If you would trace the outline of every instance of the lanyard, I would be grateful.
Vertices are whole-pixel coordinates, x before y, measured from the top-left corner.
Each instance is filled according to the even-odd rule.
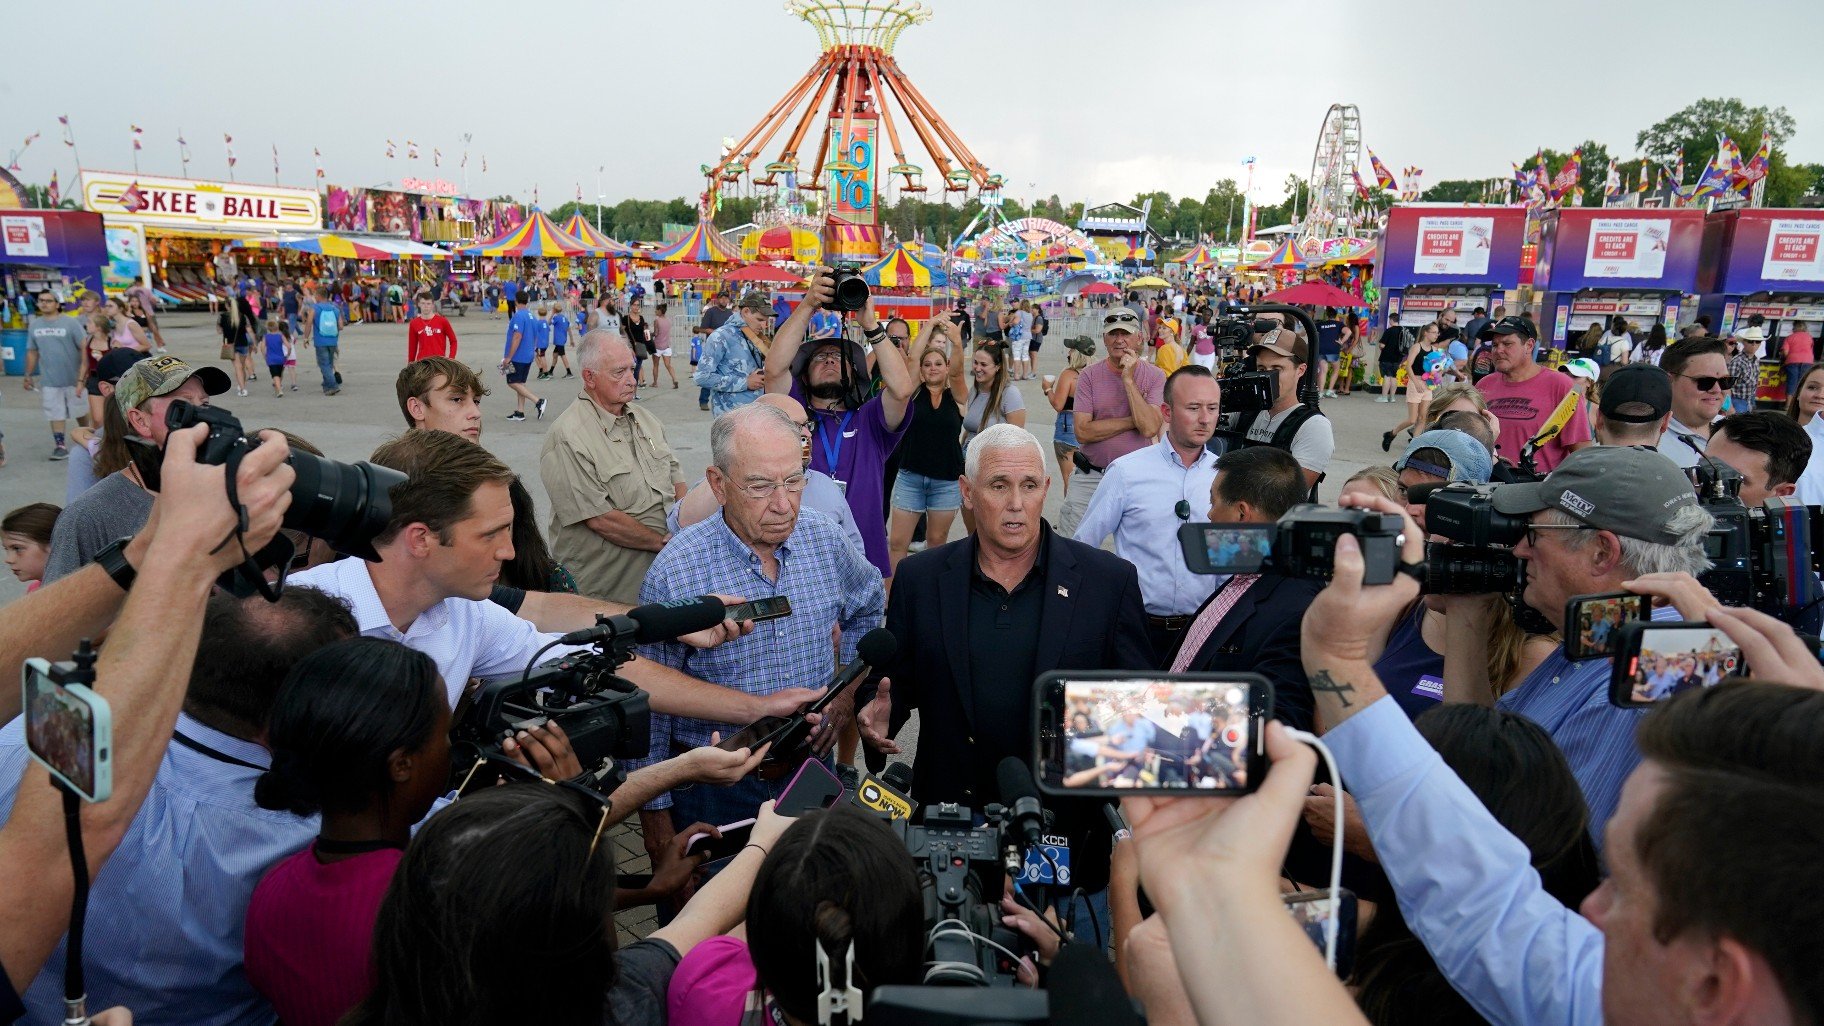
[[[173,740],[179,744],[215,761],[261,772],[266,772],[268,768],[226,754],[204,744],[179,732],[174,732]]]
[[[854,411],[849,411],[844,413],[839,426],[834,425],[834,419],[818,418],[818,440],[826,459],[827,472],[833,477],[837,476],[838,463],[846,432],[854,415]]]

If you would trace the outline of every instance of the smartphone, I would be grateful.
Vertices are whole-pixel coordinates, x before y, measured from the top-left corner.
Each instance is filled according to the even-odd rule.
[[[736,751],[746,748],[755,748],[769,741],[776,741],[781,732],[793,724],[795,718],[789,717],[768,716],[760,719],[720,742],[717,747],[725,751]]]
[[[1614,656],[1620,626],[1626,623],[1651,620],[1651,598],[1625,591],[1574,596],[1567,602],[1564,623],[1569,629],[1564,642],[1565,657],[1572,660],[1586,660]]]
[[[25,660],[22,670],[22,698],[29,755],[66,786],[91,803],[105,800],[111,795],[111,713],[107,701],[82,684],[58,682],[51,664],[39,657]]]
[[[1277,527],[1273,524],[1224,523],[1186,523],[1179,528],[1179,540],[1187,568],[1197,574],[1258,573],[1270,556]]]
[[[1043,793],[1060,796],[1193,795],[1232,795],[1254,791],[1265,768],[1263,729],[1272,686],[1260,675],[1245,673],[1128,674],[1116,672],[1052,671],[1035,681],[1035,775]]]
[[[1347,978],[1352,971],[1358,920],[1358,903],[1355,893],[1345,888],[1339,888],[1337,900],[1333,905],[1328,889],[1282,894],[1282,901],[1287,910],[1302,927],[1321,953],[1327,951],[1327,932],[1332,921],[1336,924],[1336,958],[1335,971],[1339,977]]]
[[[686,842],[685,856],[703,855],[708,862],[729,858],[739,853],[748,843],[756,819],[750,818],[738,822],[718,827],[722,836],[718,837],[705,833],[696,834]]]
[[[765,621],[789,616],[792,611],[788,596],[776,596],[729,606],[724,618],[733,621]]]
[[[1622,624],[1615,647],[1610,694],[1612,704],[1624,707],[1650,706],[1680,692],[1694,688],[1713,686],[1726,678],[1748,674],[1742,652],[1722,630],[1703,622],[1671,621],[1648,621]]]
[[[846,789],[834,773],[818,759],[807,759],[801,765],[797,773],[780,794],[776,802],[776,810],[779,815],[795,818],[809,812],[830,808],[844,796]]]

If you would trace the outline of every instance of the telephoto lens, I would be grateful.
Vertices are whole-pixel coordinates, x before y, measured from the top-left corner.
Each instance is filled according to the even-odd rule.
[[[864,308],[869,298],[870,292],[867,282],[858,270],[852,267],[837,267],[832,272],[834,280],[834,292],[832,300],[824,306],[827,309],[840,312],[857,312]]]

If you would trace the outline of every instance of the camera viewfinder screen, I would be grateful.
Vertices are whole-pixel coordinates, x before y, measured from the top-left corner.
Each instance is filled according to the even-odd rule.
[[[47,677],[27,671],[26,733],[29,751],[42,763],[84,795],[93,796],[95,792],[95,726],[91,709],[83,700]]]
[[[1642,634],[1639,654],[1629,667],[1630,696],[1635,703],[1651,703],[1661,701],[1679,692],[1700,687],[1709,687],[1743,670],[1742,652],[1720,629],[1710,627],[1659,629],[1646,628]]]
[[[1650,601],[1646,596],[1635,595],[1584,601],[1577,606],[1575,628],[1578,632],[1582,654],[1587,658],[1612,656],[1620,633],[1618,629],[1623,623],[1648,619],[1650,615]]]
[[[1235,790],[1248,786],[1248,751],[1252,744],[1248,687],[1237,682],[1143,681],[1065,681],[1062,786],[1069,788],[1220,789]]]
[[[1210,525],[1203,530],[1204,544],[1208,561],[1213,571],[1220,573],[1246,573],[1259,571],[1271,552],[1274,528],[1268,525],[1256,526]]]

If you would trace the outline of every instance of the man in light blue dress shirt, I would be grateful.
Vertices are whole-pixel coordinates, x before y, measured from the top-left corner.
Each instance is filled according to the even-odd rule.
[[[1218,456],[1205,448],[1218,423],[1220,390],[1208,369],[1190,364],[1174,372],[1164,384],[1165,440],[1113,460],[1074,533],[1077,541],[1098,546],[1112,533],[1116,554],[1134,564],[1138,572],[1150,638],[1163,666],[1169,664],[1195,612],[1226,577],[1193,574],[1188,568],[1178,542],[1178,528],[1193,519],[1202,519],[1217,471]]]

